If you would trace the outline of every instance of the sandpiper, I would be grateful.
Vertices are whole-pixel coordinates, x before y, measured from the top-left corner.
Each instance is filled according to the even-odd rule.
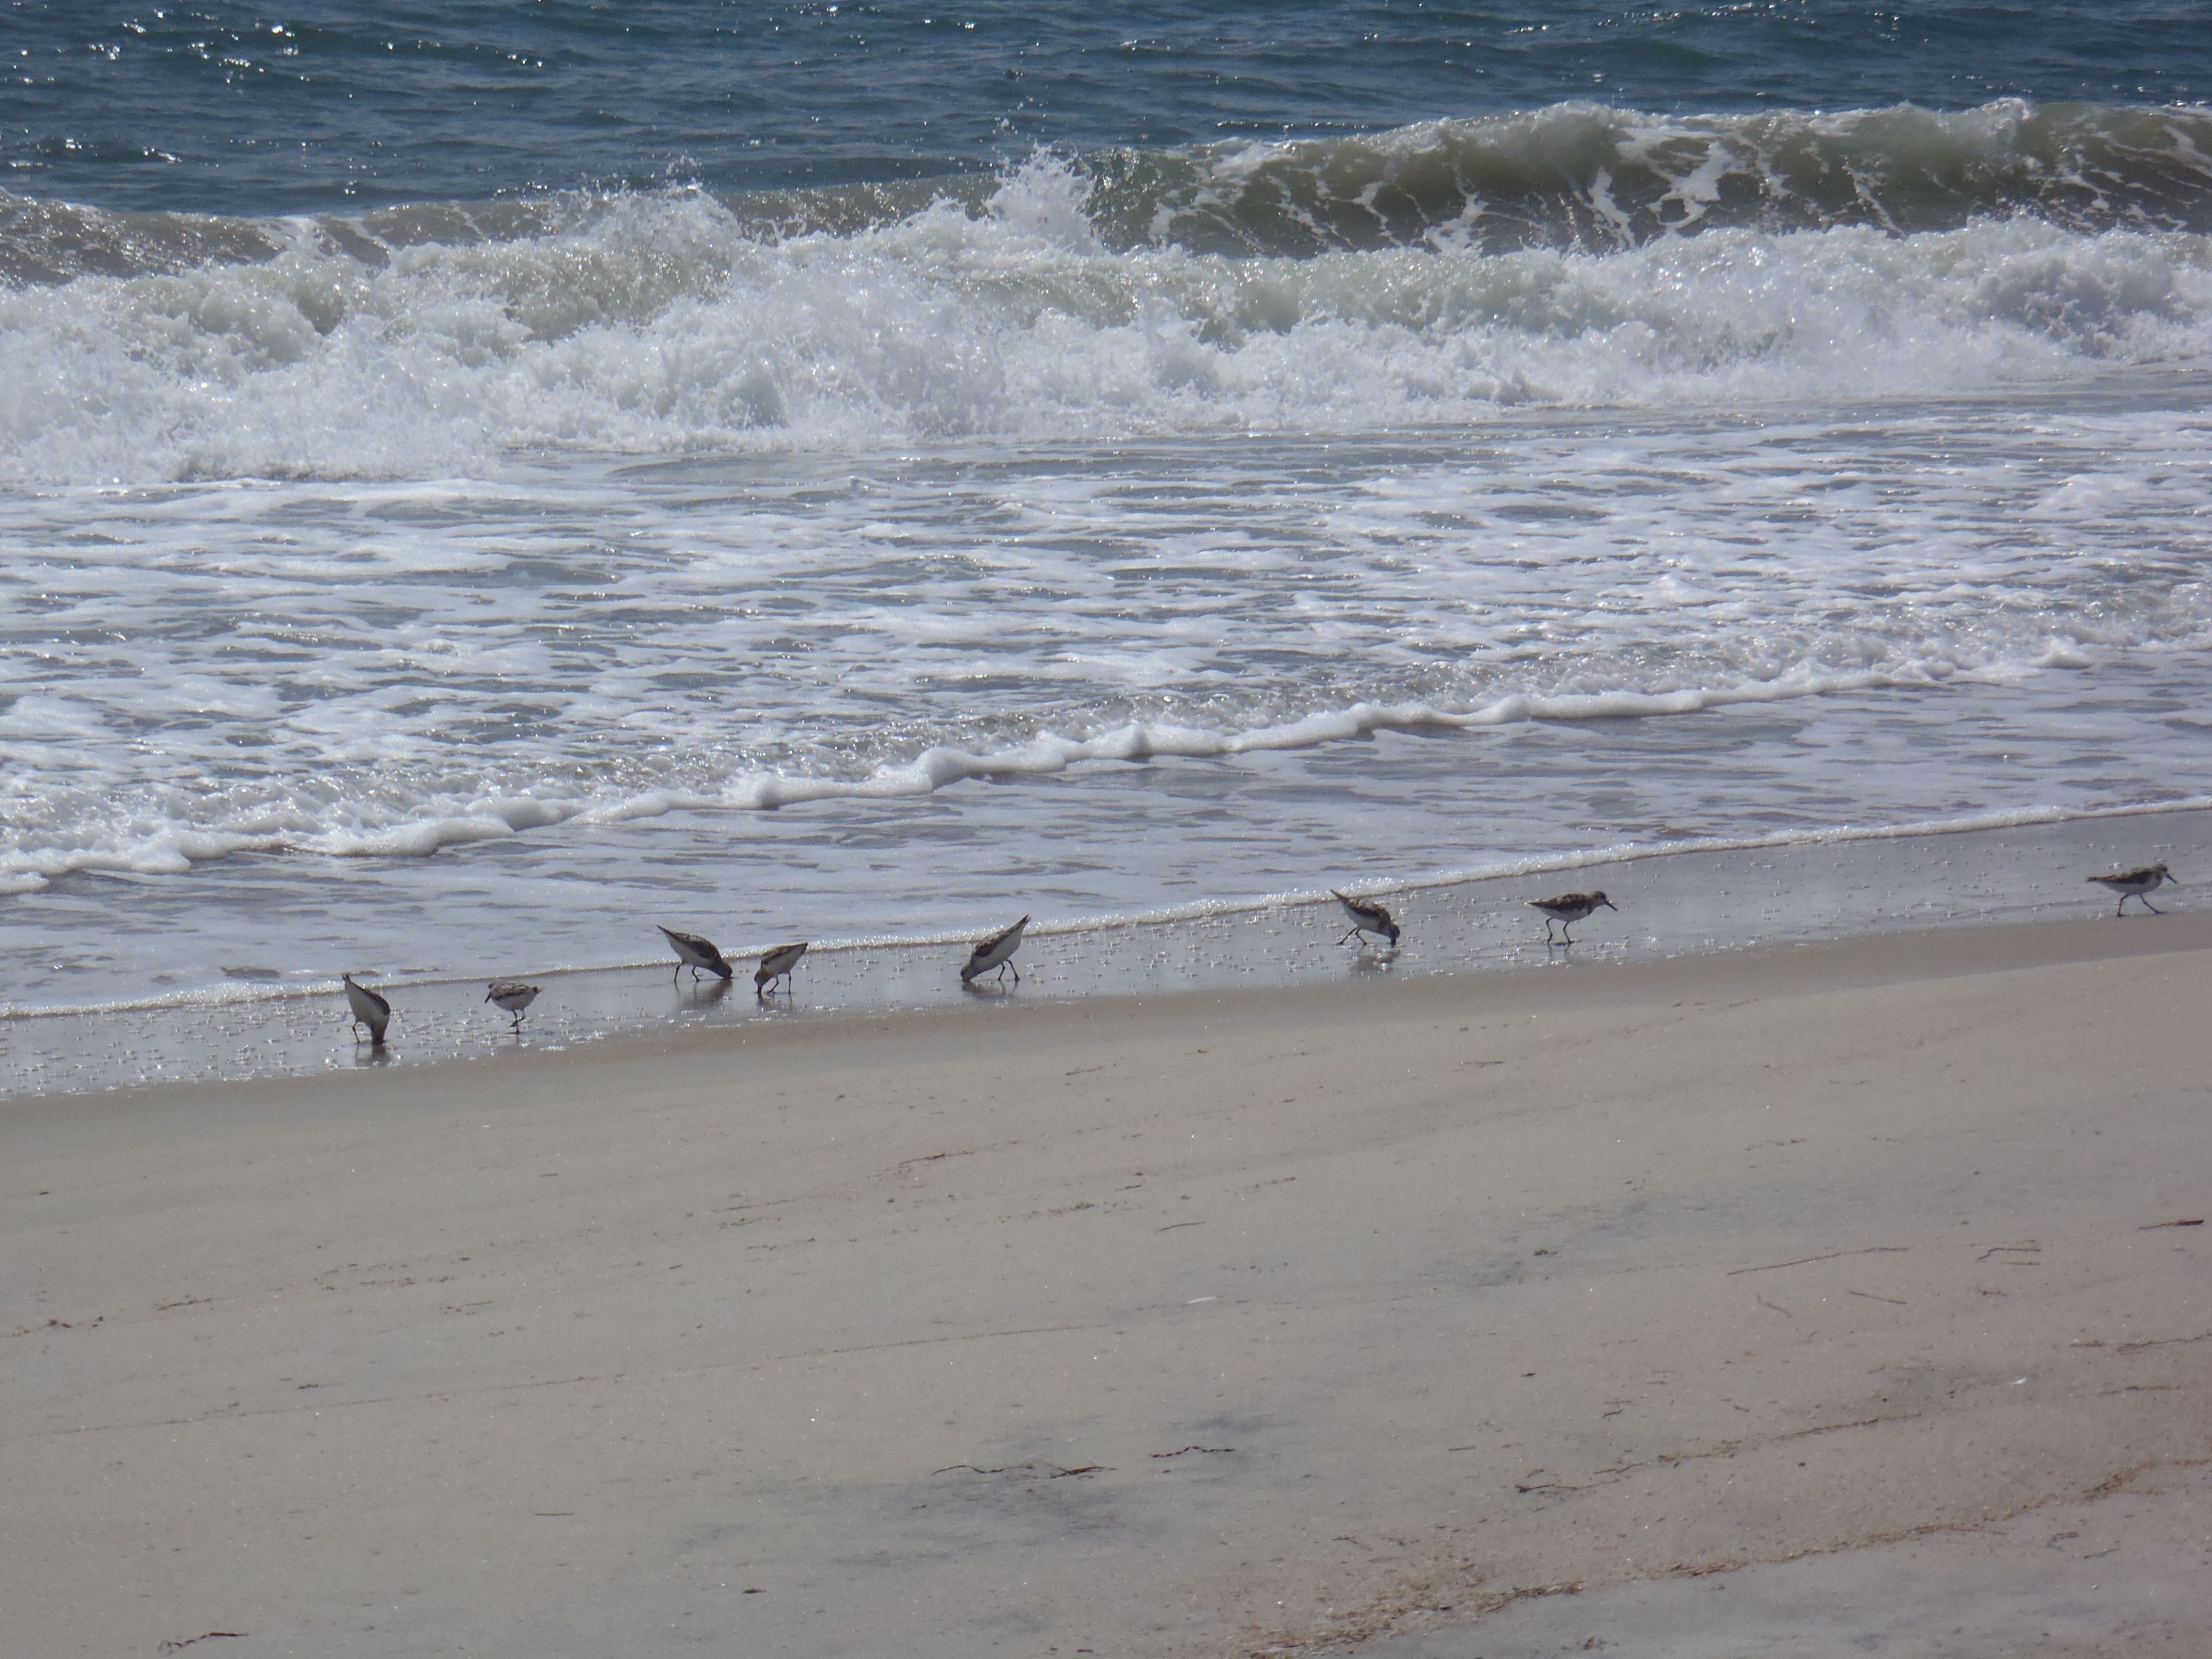
[[[381,994],[355,981],[349,972],[341,975],[354,1025],[368,1027],[371,1047],[380,1048],[384,1043],[386,1030],[392,1015],[391,1004]]]
[[[2101,884],[2120,895],[2116,916],[2124,911],[2125,903],[2130,897],[2136,898],[2152,914],[2165,914],[2148,903],[2148,893],[2167,883],[2179,884],[2164,862],[2136,869],[2090,877],[2088,880]]]
[[[702,969],[713,973],[726,983],[732,979],[734,970],[713,943],[703,937],[660,926],[659,929],[675,949],[679,957],[678,968],[672,976],[672,983],[686,965],[690,968],[696,979]]]
[[[1026,915],[1011,927],[976,945],[960,972],[963,985],[970,984],[978,976],[994,969],[1000,969],[1001,979],[1005,971],[1012,971],[1018,984],[1021,976],[1010,960],[1019,945],[1030,917]]]
[[[1547,945],[1559,943],[1571,944],[1571,926],[1591,915],[1596,908],[1601,907],[1618,911],[1601,890],[1586,893],[1575,892],[1528,902],[1545,914]],[[1552,932],[1554,922],[1562,923],[1559,937],[1555,940]]]
[[[1372,900],[1351,897],[1334,890],[1329,890],[1355,925],[1337,942],[1340,945],[1358,935],[1372,933],[1385,939],[1394,950],[1399,941],[1401,930],[1386,908]]]
[[[513,1028],[519,1035],[525,1012],[539,994],[539,987],[518,981],[501,980],[491,982],[485,1000],[513,1015]]]
[[[787,979],[808,949],[808,942],[801,941],[773,949],[761,957],[755,975],[757,995],[764,996],[769,994],[766,988],[777,979]]]

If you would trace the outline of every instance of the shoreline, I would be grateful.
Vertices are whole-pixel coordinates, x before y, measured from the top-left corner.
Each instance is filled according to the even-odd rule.
[[[0,1100],[88,1094],[154,1083],[311,1075],[366,1066],[408,1068],[573,1050],[653,1030],[847,1021],[898,1010],[940,1010],[978,1000],[1060,1001],[1443,977],[1480,978],[1724,956],[1771,945],[1887,936],[1930,928],[2063,923],[2103,909],[2106,895],[2084,883],[2084,872],[2168,860],[2185,872],[2212,866],[2212,810],[2179,808],[1975,826],[1948,823],[1908,834],[1832,833],[1639,849],[1539,871],[1354,884],[1350,891],[1381,893],[1407,930],[1398,951],[1383,954],[1340,943],[1345,923],[1332,899],[1231,902],[1143,917],[1034,924],[1016,960],[1023,983],[964,991],[955,972],[972,935],[823,946],[802,962],[792,995],[757,1001],[740,967],[737,982],[671,983],[662,965],[529,975],[546,987],[518,1036],[483,1002],[481,978],[382,981],[397,1010],[387,1048],[356,1043],[340,996],[328,988],[0,1016]],[[1572,884],[1607,889],[1622,908],[1590,918],[1571,951],[1550,949],[1528,898]],[[2170,890],[2184,907],[2193,901],[2186,885]]]
[[[2200,1630],[2190,1579],[2147,1610],[2126,1568],[2203,1547],[2190,1484],[2212,1458],[2201,1004],[2212,916],[1957,929],[1536,973],[1119,998],[647,1034],[483,1067],[433,1066],[16,1101],[0,1113],[0,1211],[15,1273],[0,1297],[0,1559],[21,1639],[54,1656],[135,1651],[222,1629],[254,1652],[507,1649],[580,1656],[696,1640],[804,1655],[1072,1651],[1211,1659],[1419,1638],[1419,1654],[1492,1653],[1490,1609],[1565,1621],[1546,1641],[1628,1598],[1796,1559],[1903,1550],[1940,1593],[1991,1562],[2032,1577],[2082,1556],[2069,1617]],[[1994,1651],[2049,1607],[1997,1593],[1968,1610]],[[1783,1581],[1759,1605],[1809,1610],[1836,1588]]]
[[[1409,877],[1347,880],[1352,896],[1395,902],[1405,895],[1510,880],[1545,884],[1547,878],[1566,878],[1571,872],[1695,856],[1741,855],[1864,842],[1899,842],[2184,814],[2212,815],[2212,796],[2089,810],[2043,807],[1864,826],[1847,824],[1741,836],[1703,836],[1670,843],[1624,842],[1573,852],[1529,855]],[[1028,930],[1028,938],[1098,934],[1241,917],[1268,911],[1330,906],[1331,889],[1322,888],[1199,900],[1128,913],[1109,913],[1036,921]],[[302,979],[280,984],[231,980],[137,1000],[0,1006],[0,1020],[34,1020],[138,1012],[167,1007],[207,1007],[338,995],[334,981]],[[812,942],[809,956],[964,948],[977,938],[973,928],[854,936]],[[656,970],[668,965],[665,955],[648,958],[556,965],[531,970],[531,976],[549,979]],[[410,988],[438,988],[485,983],[493,974],[449,972],[410,975],[384,983]],[[781,934],[724,946],[732,963],[757,957],[785,941]]]
[[[2106,930],[2112,918],[1942,925],[1644,959],[1515,966],[1396,978],[1365,972],[1334,983],[1231,985],[1018,1000],[987,993],[944,1004],[835,1011],[817,1017],[692,1023],[617,1032],[574,1046],[517,1049],[399,1067],[369,1063],[321,1073],[152,1080],[99,1092],[0,1097],[0,1124],[27,1108],[244,1097],[290,1099],[301,1090],[345,1089],[403,1078],[454,1088],[471,1079],[497,1080],[505,1089],[585,1068],[623,1071],[664,1061],[695,1065],[755,1052],[802,1058],[864,1035],[870,1042],[922,1041],[970,1019],[1031,1022],[1043,1032],[1081,1029],[1090,1023],[1162,1017],[1240,1019],[1294,1000],[1320,1010],[1346,1007],[1417,1018],[1474,1000],[1487,1014],[1613,1011],[1671,994],[1705,999],[1757,994],[1779,975],[1803,995],[2038,969],[2061,969],[2212,951],[2212,913],[2173,912],[2120,933]]]

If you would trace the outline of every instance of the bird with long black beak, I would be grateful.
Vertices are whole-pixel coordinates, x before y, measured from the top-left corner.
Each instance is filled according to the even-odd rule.
[[[1006,971],[1012,971],[1018,984],[1021,979],[1018,969],[1013,968],[1010,959],[1019,946],[1024,932],[1030,918],[1026,914],[1013,925],[977,944],[960,971],[963,985],[970,985],[979,975],[997,969],[1002,979]]]
[[[679,959],[678,968],[672,976],[672,984],[686,966],[690,967],[696,980],[702,970],[711,972],[726,983],[732,980],[734,970],[713,942],[699,935],[672,929],[656,924],[675,950]]]
[[[1601,890],[1585,893],[1577,892],[1527,902],[1546,915],[1547,944],[1572,944],[1570,930],[1572,924],[1590,915],[1598,907],[1619,911]],[[1560,935],[1555,941],[1552,930],[1555,922],[1560,924]]]
[[[787,980],[809,948],[808,942],[801,941],[770,950],[760,958],[755,975],[757,995],[763,997],[770,993],[766,988],[779,979]]]
[[[367,1026],[372,1048],[380,1048],[384,1044],[386,1030],[392,1017],[392,1007],[387,999],[376,991],[357,983],[349,972],[341,975],[358,1042],[358,1027]]]
[[[1373,900],[1352,897],[1334,890],[1330,890],[1354,925],[1337,941],[1340,945],[1358,936],[1371,933],[1384,939],[1393,950],[1397,946],[1401,931],[1386,908]]]
[[[2090,877],[2087,880],[2105,886],[2121,896],[2114,915],[2121,914],[2128,899],[2134,896],[2146,909],[2155,915],[2165,914],[2149,903],[2147,894],[2166,884],[2179,884],[2164,862],[2136,869]]]

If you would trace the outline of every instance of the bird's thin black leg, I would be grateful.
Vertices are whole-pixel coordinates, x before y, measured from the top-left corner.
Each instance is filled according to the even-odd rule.
[[[2147,897],[2142,897],[2141,901],[2145,909],[2154,915],[2163,915],[2163,912],[2149,903]]]

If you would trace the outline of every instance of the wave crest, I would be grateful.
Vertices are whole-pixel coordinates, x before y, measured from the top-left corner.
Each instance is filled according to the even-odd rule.
[[[1194,252],[1308,256],[1328,251],[1419,246],[1510,252],[1534,247],[1601,252],[1721,228],[1783,232],[1858,226],[1899,234],[1957,228],[1978,218],[2027,216],[2072,229],[2212,230],[2212,110],[2006,101],[1953,113],[1907,106],[1868,111],[1664,118],[1592,104],[1565,104],[1528,113],[1440,122],[1362,137],[1217,145],[1180,151],[1119,151],[1091,158],[1091,215],[1113,246],[1177,246]]]
[[[1957,228],[1979,219],[2029,216],[2072,230],[2212,231],[2212,109],[2007,101],[1950,112],[1905,105],[1875,110],[1667,117],[1591,103],[1565,103],[1528,112],[1442,120],[1363,136],[1100,151],[1066,163],[1083,186],[1077,211],[1103,247],[1285,257],[1398,248],[1605,252],[1724,228],[1775,233],[1862,226],[1898,234]],[[0,282],[18,286],[275,259],[307,236],[329,252],[378,270],[407,249],[557,237],[586,228],[619,210],[623,196],[568,191],[477,203],[425,203],[357,216],[272,220],[161,212],[117,212],[0,192]],[[734,226],[760,241],[859,234],[948,204],[985,216],[998,181],[970,175],[721,195],[718,202]]]
[[[2155,228],[2067,229],[2039,219],[1990,220],[1903,238],[1862,223],[1781,231],[1737,226],[1591,253],[1542,246],[1493,252],[1473,238],[1279,258],[1115,244],[1097,217],[1097,183],[1070,165],[1042,158],[995,185],[982,203],[946,200],[872,228],[770,238],[698,191],[538,205],[500,229],[379,245],[373,261],[307,220],[264,224],[269,256],[0,290],[0,342],[16,369],[0,395],[0,477],[40,483],[253,476],[447,476],[514,450],[569,447],[620,453],[866,447],[975,437],[1053,441],[1249,430],[1351,430],[1485,420],[1504,404],[1654,405],[1951,394],[2074,378],[2112,363],[2193,367],[2212,358],[2212,237]]]

